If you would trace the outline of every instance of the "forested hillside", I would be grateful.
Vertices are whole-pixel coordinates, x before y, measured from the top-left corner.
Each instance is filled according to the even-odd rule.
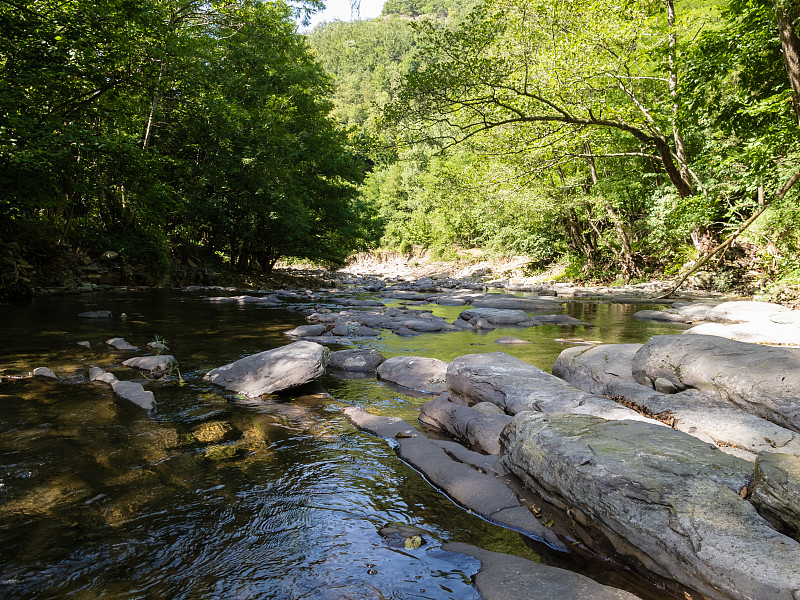
[[[106,250],[121,266],[119,283],[158,283],[190,266],[215,261],[229,269],[270,271],[280,258],[300,258],[338,265],[356,250],[425,248],[446,259],[473,248],[499,255],[526,255],[532,271],[561,264],[566,279],[632,280],[673,275],[725,243],[707,264],[707,280],[722,290],[780,281],[800,282],[798,190],[800,159],[800,47],[797,3],[778,0],[387,0],[381,18],[327,23],[301,35],[297,19],[323,6],[319,0],[297,2],[242,0],[208,4],[191,0],[31,0],[0,5],[0,295],[27,293],[36,285],[60,285],[70,260],[91,265]]]
[[[797,188],[792,189],[800,162],[799,113],[800,70],[796,4],[761,0],[679,0],[615,2],[608,0],[486,0],[479,2],[388,0],[381,18],[366,22],[326,24],[309,37],[323,64],[338,79],[335,116],[356,137],[371,144],[375,166],[362,188],[365,200],[377,206],[384,226],[382,246],[406,251],[415,245],[432,249],[445,257],[471,247],[530,257],[532,269],[560,262],[567,265],[567,276],[632,279],[674,274],[748,224],[739,237],[709,262],[710,276],[718,288],[800,278]]]
[[[39,281],[58,285],[66,266],[58,261],[73,252],[91,259],[108,250],[126,267],[121,283],[157,283],[181,258],[196,262],[218,255],[233,267],[270,270],[280,257],[303,257],[329,263],[339,262],[365,243],[364,220],[357,189],[369,165],[349,147],[346,135],[330,117],[332,82],[313,57],[305,38],[297,32],[297,13],[320,7],[315,0],[293,7],[281,2],[236,1],[220,3],[148,0],[35,0],[0,5],[0,258],[2,291],[22,293],[29,289],[35,271]]]

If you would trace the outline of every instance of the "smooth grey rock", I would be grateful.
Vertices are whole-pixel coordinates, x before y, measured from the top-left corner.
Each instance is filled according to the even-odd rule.
[[[366,326],[361,325],[353,330],[353,335],[359,337],[376,337],[380,335],[380,331],[371,328]]]
[[[434,320],[416,319],[409,319],[402,322],[402,326],[417,332],[437,332],[442,330],[442,324]]]
[[[751,465],[681,432],[640,422],[607,421],[586,415],[542,415],[528,412],[517,416],[502,434],[505,451],[502,463],[528,486],[581,511],[589,521],[610,532],[608,537],[620,554],[633,556],[654,573],[674,579],[715,600],[795,600],[800,592],[800,544],[774,530],[738,492],[751,484]]]
[[[374,371],[385,359],[381,353],[373,349],[351,349],[332,352],[330,354],[328,366],[332,368],[349,371]]]
[[[683,304],[675,303],[673,305],[673,310],[678,314],[692,322],[709,320],[707,318],[708,312],[716,307],[716,304],[700,303]]]
[[[494,340],[494,343],[501,344],[508,344],[512,345],[517,344],[528,344],[533,342],[512,336],[504,336]]]
[[[510,325],[529,324],[533,320],[524,311],[496,308],[473,308],[460,312],[460,318],[468,322],[483,320],[496,325]]]
[[[322,336],[310,336],[302,338],[303,341],[320,344],[348,345],[352,343],[352,342],[348,337],[342,336],[324,335]]]
[[[654,336],[634,356],[631,375],[639,382],[646,376],[652,380],[662,377],[683,388],[694,388],[731,402],[744,410],[794,431],[800,431],[800,349],[772,347],[735,341],[714,336],[696,335]]]
[[[790,430],[741,409],[717,396],[691,390],[668,395],[653,390],[649,384],[640,384],[633,381],[632,362],[642,344],[614,344],[587,348],[568,348],[560,354],[553,367],[553,373],[585,391],[625,400],[650,414],[659,415],[674,428],[710,443],[718,444],[723,452],[730,453],[753,462],[760,451],[776,451],[800,455],[800,435]]]
[[[108,339],[105,343],[110,346],[117,350],[128,351],[139,351],[139,348],[128,343],[124,338],[117,337]]]
[[[641,310],[634,313],[633,318],[643,320],[649,320],[665,322],[684,323],[688,323],[692,321],[688,318],[676,313],[668,309],[663,311],[653,310]]]
[[[500,294],[487,294],[480,300],[474,302],[473,305],[478,308],[489,308],[506,309],[529,310],[533,311],[544,310],[560,310],[562,302],[549,297],[529,297],[508,296]]]
[[[38,367],[32,370],[32,375],[35,377],[40,377],[59,380],[57,376],[50,368],[46,367]]]
[[[569,315],[536,315],[533,320],[540,323],[553,324],[564,326],[592,326],[592,324],[578,319]]]
[[[800,535],[800,458],[796,455],[779,453],[763,452],[758,455],[756,462],[755,476],[751,501],[761,515],[771,522],[777,524],[780,529],[797,540]]]
[[[749,343],[777,345],[800,346],[800,328],[793,324],[789,325],[774,322],[770,319],[749,322],[730,324],[708,322],[697,325],[683,332],[683,334],[694,335],[711,335]]]
[[[87,348],[91,348],[91,344],[89,341],[83,340],[85,341],[81,341],[77,342],[77,345],[83,347]]]
[[[451,402],[445,393],[435,399],[425,403],[421,408],[419,416],[419,422],[446,432],[478,451],[488,454],[496,455],[500,453],[500,434],[503,428],[511,422],[512,417],[504,414],[487,415],[470,407]]]
[[[461,306],[467,304],[465,300],[461,298],[451,297],[441,297],[436,300],[437,304],[444,306]]]
[[[350,335],[350,328],[347,324],[339,322],[331,329],[330,334],[336,336],[346,336]]]
[[[245,394],[251,398],[292,388],[311,382],[324,373],[329,357],[329,350],[321,345],[307,341],[299,341],[288,345],[249,356],[210,371],[205,375],[204,379],[229,390]]]
[[[320,324],[301,325],[291,330],[285,332],[286,335],[298,337],[319,336],[324,335],[327,331],[326,325],[320,323]]]
[[[388,359],[379,365],[377,369],[377,374],[380,378],[414,390],[430,393],[440,393],[445,391],[445,379],[448,363],[434,358],[407,356],[399,356]]]
[[[84,318],[99,319],[110,319],[112,316],[112,312],[109,310],[100,310],[96,311],[88,311],[79,313],[78,317]]]
[[[89,381],[100,381],[106,383],[110,385],[117,381],[116,376],[112,374],[107,372],[103,369],[99,367],[92,367],[89,371]]]
[[[468,405],[480,402],[491,402],[502,408],[505,412],[513,415],[523,411],[552,412],[570,412],[595,415],[611,419],[648,420],[643,416],[608,399],[585,392],[552,375],[518,359],[501,352],[493,353],[464,355],[453,360],[447,370],[447,387],[449,394]]]
[[[480,572],[474,577],[475,585],[484,600],[636,600],[639,598],[628,592],[603,585],[577,573],[531,561],[520,557],[488,551],[471,545],[459,542],[449,542],[442,545],[442,550],[472,556],[481,562]]]
[[[129,401],[145,410],[150,411],[155,407],[155,399],[153,393],[144,389],[142,385],[138,383],[129,381],[122,381],[116,380],[110,384],[116,396]]]
[[[136,357],[125,360],[122,364],[129,367],[151,372],[155,371],[166,372],[170,371],[177,362],[173,355],[163,355]]]
[[[773,303],[753,301],[733,301],[722,303],[711,309],[705,314],[705,320],[717,322],[729,323],[751,321],[755,320],[789,310],[787,307]]]
[[[657,377],[653,382],[654,389],[659,392],[665,394],[673,394],[679,391],[679,388],[671,381],[661,377]]]
[[[536,520],[527,508],[522,507],[519,499],[501,480],[488,471],[493,462],[487,463],[487,457],[463,448],[456,449],[446,443],[429,439],[400,418],[371,415],[359,407],[348,407],[342,410],[346,418],[358,428],[391,440],[401,458],[423,473],[427,479],[459,505],[469,509],[491,521],[511,528],[561,551],[569,551],[553,531]],[[523,508],[528,515],[528,519],[521,518],[519,513],[510,513],[509,509]]]

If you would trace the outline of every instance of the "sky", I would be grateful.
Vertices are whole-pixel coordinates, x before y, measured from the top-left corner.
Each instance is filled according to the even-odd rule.
[[[324,11],[313,16],[310,27],[311,29],[317,24],[324,21],[332,21],[337,19],[343,21],[350,21],[351,17],[350,0],[324,0],[326,7]],[[385,0],[361,0],[360,11],[360,18],[365,20],[379,16],[382,10]],[[358,18],[358,15],[353,15],[354,18]]]

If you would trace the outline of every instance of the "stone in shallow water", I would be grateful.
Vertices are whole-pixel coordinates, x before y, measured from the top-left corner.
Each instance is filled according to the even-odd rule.
[[[533,562],[520,557],[488,551],[468,544],[457,542],[449,542],[442,546],[443,550],[472,556],[481,561],[481,569],[474,579],[475,584],[484,600],[638,600],[638,597],[628,592],[600,584],[580,574],[555,567]]]
[[[440,393],[445,391],[445,379],[448,363],[432,358],[409,356],[397,356],[384,361],[377,369],[377,374],[379,378],[386,380],[411,389],[429,393]]]
[[[124,338],[118,337],[108,339],[105,343],[113,348],[117,350],[132,351],[138,351],[139,348],[130,344]]]
[[[348,371],[374,371],[385,359],[381,353],[373,349],[353,349],[331,352],[328,367]]]
[[[205,375],[204,379],[229,390],[245,394],[250,397],[254,397],[297,387],[315,379],[324,373],[329,357],[329,350],[317,343],[306,341],[301,341],[246,357],[210,371]]]
[[[88,311],[77,314],[81,318],[100,319],[110,319],[112,315],[111,311],[107,310],[100,310],[98,311]]]

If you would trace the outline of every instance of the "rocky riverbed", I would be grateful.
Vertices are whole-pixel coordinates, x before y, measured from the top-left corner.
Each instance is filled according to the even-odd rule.
[[[665,310],[643,310],[635,318],[694,326],[681,334],[657,336],[634,344],[601,344],[599,340],[577,340],[558,357],[550,374],[504,352],[467,353],[450,361],[421,356],[385,357],[371,349],[328,350],[328,345],[351,345],[389,333],[406,338],[513,327],[521,332],[544,325],[562,327],[593,325],[562,313],[565,301],[651,303],[662,290],[658,284],[602,289],[512,281],[481,282],[447,278],[394,281],[350,275],[347,289],[251,291],[211,288],[186,288],[187,293],[204,294],[202,302],[266,308],[285,307],[305,315],[307,325],[285,330],[287,344],[210,370],[205,380],[252,399],[309,384],[326,372],[367,374],[431,397],[421,408],[416,423],[349,406],[342,412],[356,427],[386,439],[402,458],[464,509],[563,553],[583,553],[609,560],[684,598],[726,600],[797,599],[800,595],[798,526],[800,475],[800,370],[800,317],[780,305],[684,296],[658,300]],[[514,571],[497,567],[497,556],[473,547],[453,545],[448,549],[476,557],[486,565],[477,581],[485,599],[507,585],[526,594],[546,582],[539,597],[587,598],[634,598],[630,593],[601,586],[555,569],[514,562]],[[151,411],[158,407],[150,391],[129,389],[101,368],[91,378],[111,385],[118,397]],[[176,359],[160,353],[125,363],[150,373],[170,371]],[[457,318],[446,320],[419,304],[455,307]],[[119,337],[107,341],[117,351],[139,351]],[[110,319],[111,313],[95,311],[82,319]],[[41,370],[35,376],[57,378],[57,373]]]

